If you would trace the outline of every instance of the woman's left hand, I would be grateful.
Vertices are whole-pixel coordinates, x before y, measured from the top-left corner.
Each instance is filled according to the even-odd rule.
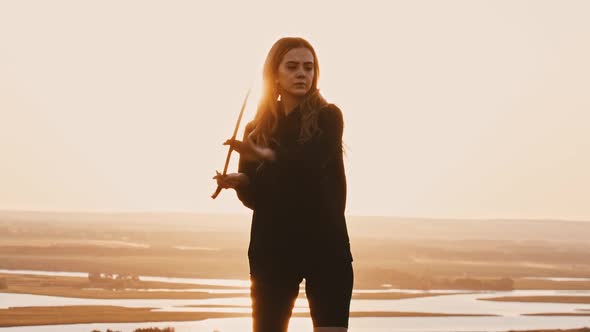
[[[276,159],[276,155],[274,151],[267,147],[262,147],[258,146],[248,139],[243,141],[228,139],[222,145],[231,145],[232,149],[239,153],[243,157],[249,160],[273,161]]]

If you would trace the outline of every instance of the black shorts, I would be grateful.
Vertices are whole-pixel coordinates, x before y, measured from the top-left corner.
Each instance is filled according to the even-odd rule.
[[[299,293],[299,285],[304,277],[306,281],[305,288],[314,327],[348,327],[349,313],[354,279],[352,262],[345,262],[339,263],[332,262],[328,263],[316,264],[304,268],[300,267],[287,266],[281,264],[272,268],[262,268],[250,269],[253,328],[253,332],[280,332],[287,331],[289,321],[295,301]]]

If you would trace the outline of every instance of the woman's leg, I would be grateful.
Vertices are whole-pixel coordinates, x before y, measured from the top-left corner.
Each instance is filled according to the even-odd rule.
[[[324,262],[321,264],[315,264],[309,268],[305,275],[306,281],[306,292],[309,304],[314,327],[314,332],[346,332],[348,327],[349,314],[354,278],[352,262]]]
[[[286,332],[294,304],[299,292],[299,285],[303,278],[294,274],[277,273],[269,271],[265,273],[250,273],[251,285],[253,332]]]

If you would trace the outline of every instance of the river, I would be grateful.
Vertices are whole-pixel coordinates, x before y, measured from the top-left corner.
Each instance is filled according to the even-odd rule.
[[[439,295],[458,291],[452,290],[429,291],[438,296],[391,300],[376,300],[354,299],[351,304],[351,312],[412,312],[485,314],[498,315],[494,317],[396,317],[386,318],[372,317],[350,318],[350,330],[357,332],[404,331],[504,331],[520,329],[576,328],[590,325],[590,316],[583,317],[563,316],[553,317],[531,316],[523,316],[524,314],[553,312],[566,313],[579,313],[583,310],[590,310],[589,304],[507,302],[483,301],[478,299],[501,296],[521,296],[590,295],[589,290],[538,290],[490,291],[471,293]],[[198,291],[209,291],[213,298],[200,300],[140,299],[90,299],[5,293],[0,293],[0,308],[34,306],[99,305],[111,305],[129,307],[153,307],[163,311],[250,312],[250,300],[248,293],[249,280],[140,277],[141,280],[194,284],[199,286]],[[225,318],[188,322],[85,324],[0,328],[1,332],[46,332],[50,331],[73,332],[89,332],[95,329],[104,330],[108,328],[125,332],[130,332],[139,327],[162,326],[173,326],[177,332],[214,331],[233,331],[248,330],[251,325],[250,318]],[[87,273],[34,271],[22,270],[0,270],[5,273],[86,277]],[[289,332],[311,331],[311,322],[309,318],[292,318]],[[421,290],[402,290],[391,288],[369,290],[355,289],[355,293],[381,293],[392,292],[425,293]],[[309,312],[306,299],[297,299],[294,312]],[[237,293],[237,297],[225,298],[214,298],[215,294],[221,292]],[[225,290],[205,287],[209,286],[226,286],[233,289]],[[188,305],[199,305],[199,308],[189,308]]]

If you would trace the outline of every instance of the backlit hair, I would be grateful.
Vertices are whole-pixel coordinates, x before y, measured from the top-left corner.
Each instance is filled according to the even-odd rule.
[[[315,134],[318,129],[318,114],[321,108],[328,103],[322,96],[317,88],[317,84],[319,75],[319,67],[317,57],[315,51],[309,42],[302,38],[296,37],[286,37],[280,39],[273,45],[268,54],[263,67],[262,92],[258,105],[257,112],[255,117],[251,124],[254,128],[250,137],[257,145],[265,146],[269,146],[271,136],[277,127],[279,116],[278,100],[280,92],[276,83],[278,76],[278,69],[281,62],[286,53],[295,48],[306,48],[312,53],[314,60],[314,75],[310,89],[303,98],[299,105],[301,114],[301,127],[298,142],[303,143],[309,140]]]

